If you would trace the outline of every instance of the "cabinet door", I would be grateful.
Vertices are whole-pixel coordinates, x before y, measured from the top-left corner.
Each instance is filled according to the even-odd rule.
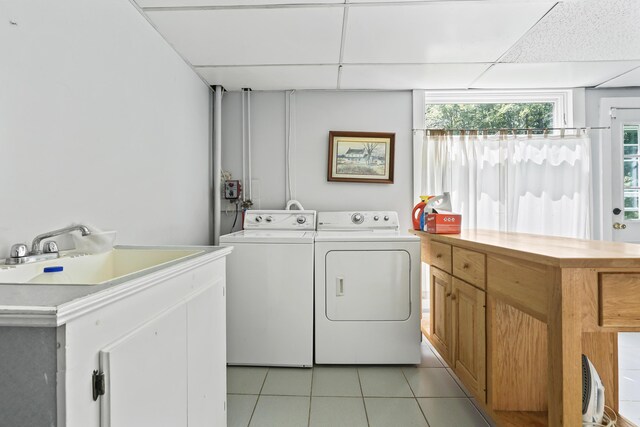
[[[187,311],[186,304],[182,304],[136,329],[100,352],[100,366],[106,377],[106,394],[102,396],[101,419],[101,427],[160,426],[187,427],[188,399],[187,342]]]
[[[431,342],[445,360],[450,361],[451,311],[451,296],[452,276],[432,266],[430,269],[431,296],[430,300]]]
[[[101,400],[101,427],[160,426],[183,427],[226,426],[226,337],[224,278],[217,278],[209,285],[186,301],[180,301],[173,307],[140,326],[100,351],[99,356],[100,368],[104,373],[106,381],[106,391]]]
[[[451,299],[452,303],[452,338],[451,342],[452,366],[456,374],[479,400],[486,403],[486,320],[485,315],[486,293],[456,278],[453,278]]]
[[[187,305],[187,317],[188,333],[187,337],[188,377],[188,415],[189,427],[226,426],[226,337],[224,279],[219,279],[215,284],[189,301]]]

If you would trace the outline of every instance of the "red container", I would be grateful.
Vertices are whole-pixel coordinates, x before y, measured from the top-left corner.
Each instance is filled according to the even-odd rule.
[[[428,214],[425,223],[425,231],[429,233],[440,234],[459,234],[461,230],[461,214],[437,213],[431,213],[433,214]]]
[[[412,215],[412,219],[414,230],[421,230],[420,221],[421,223],[421,216],[423,215],[424,209],[426,205],[426,202],[422,201],[421,201],[413,208]]]

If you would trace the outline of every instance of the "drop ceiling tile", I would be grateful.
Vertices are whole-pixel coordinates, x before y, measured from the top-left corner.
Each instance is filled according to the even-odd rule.
[[[640,61],[615,61],[611,62],[570,62],[511,64],[495,64],[473,84],[473,88],[502,88],[506,89],[517,88],[559,88],[582,87],[592,87],[613,78],[634,68],[640,66]]]
[[[441,0],[349,0],[349,3],[394,3],[407,2],[418,1],[422,2],[431,1],[443,1]],[[467,1],[465,0],[448,0],[451,1]]]
[[[490,64],[476,64],[397,64],[391,65],[387,64],[367,65],[343,65],[341,73],[340,89],[467,89],[472,82],[488,68]]]
[[[300,7],[295,8],[237,9],[211,10],[192,10],[146,11],[147,14],[158,30],[188,61],[195,66],[212,65],[314,64],[337,63],[339,58],[343,11],[343,7]]]
[[[553,6],[553,2],[451,1],[416,4],[353,5],[349,7],[344,56],[344,63],[446,63],[469,62],[494,62],[500,57]]]
[[[640,86],[640,68],[636,68],[624,74],[605,82],[597,87],[627,87]]]
[[[338,65],[300,65],[298,66],[251,66],[229,67],[199,67],[195,70],[211,85],[222,85],[228,90],[237,90],[247,87],[256,90],[317,89],[337,89]]]
[[[344,3],[344,0],[135,0],[140,7],[217,7],[240,6],[251,6],[278,5],[301,4],[335,4]]]
[[[471,0],[349,0],[348,3],[395,3],[418,2],[444,2],[442,1],[451,2],[467,2]],[[496,3],[500,2],[505,3],[512,3],[515,1],[517,1],[521,3],[548,2],[547,0],[476,0],[477,1],[491,2]],[[585,1],[583,0],[567,0],[570,1]]]
[[[640,2],[636,0],[587,0],[571,2],[561,2],[547,15],[501,59],[501,62],[545,62],[568,61],[620,60],[640,60],[640,32],[638,28],[640,20]]]

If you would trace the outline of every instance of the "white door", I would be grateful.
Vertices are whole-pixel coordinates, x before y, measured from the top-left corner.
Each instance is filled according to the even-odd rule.
[[[386,321],[403,321],[409,318],[411,310],[410,254],[403,250],[368,250],[356,251],[341,250],[329,252],[326,256],[325,277],[326,315],[329,320],[338,321],[365,321],[369,320]]]
[[[640,109],[616,109],[612,110],[611,131],[611,157],[612,209],[610,213],[612,232],[612,240],[617,241],[640,243],[640,114]]]
[[[611,118],[611,153],[612,211],[610,211],[612,239],[618,241],[640,243],[640,181],[639,176],[640,148],[640,108],[621,108],[612,110]],[[638,351],[640,347],[632,345],[633,341],[639,342],[638,333],[619,333],[618,362],[620,391],[619,396],[620,415],[630,420],[640,419],[640,410],[633,405],[634,397],[634,387],[633,376],[639,365],[635,361],[640,360]]]

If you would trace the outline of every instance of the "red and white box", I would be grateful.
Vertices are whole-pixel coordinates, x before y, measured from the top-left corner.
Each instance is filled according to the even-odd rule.
[[[435,234],[459,234],[461,231],[461,214],[447,213],[439,212],[441,213],[433,213],[427,214],[424,231]]]

